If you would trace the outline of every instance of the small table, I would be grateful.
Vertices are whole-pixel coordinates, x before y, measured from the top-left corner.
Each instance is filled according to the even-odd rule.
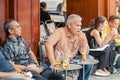
[[[62,70],[65,70],[65,80],[69,80],[67,78],[67,71],[69,71],[78,70],[82,68],[82,66],[77,64],[69,64],[69,68],[65,69]]]
[[[93,64],[91,65],[96,64],[100,61],[93,59],[88,59],[84,61],[80,59],[80,60],[77,64],[83,65],[83,80],[84,80],[84,75],[85,69],[84,68],[86,64]]]

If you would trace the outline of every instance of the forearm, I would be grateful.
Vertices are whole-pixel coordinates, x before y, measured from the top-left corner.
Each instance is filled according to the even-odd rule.
[[[25,70],[27,66],[19,65],[15,64],[15,66],[20,68],[21,70]]]
[[[18,74],[15,72],[0,72],[0,78],[4,78],[12,76],[16,76]]]
[[[13,66],[17,72],[24,72],[22,71],[26,70],[26,68],[27,66],[20,65],[14,64],[13,65]]]
[[[47,43],[45,44],[47,56],[51,64],[54,65],[55,63],[55,59],[54,54],[53,47],[49,42],[45,42]]]
[[[83,52],[85,50],[85,53],[88,55],[89,54],[89,47],[84,47],[83,49],[81,48],[79,49],[80,54],[82,54]],[[83,50],[83,49],[85,49]]]
[[[37,60],[37,58],[32,51],[29,51],[29,56],[33,59],[31,60],[35,61],[35,64],[36,62],[38,66],[39,64]]]
[[[87,49],[86,54],[89,54],[89,46],[87,46]]]
[[[86,46],[86,54],[89,54],[89,47],[86,35],[84,33],[84,46]]]
[[[114,35],[110,34],[109,35],[105,37],[105,38],[100,46],[101,47],[105,46],[107,44],[112,40],[113,36]]]
[[[116,39],[120,39],[120,34],[119,36],[118,32],[116,28],[115,30],[114,34],[115,33],[112,38],[111,41],[115,40]]]
[[[120,39],[120,35],[117,35],[113,36],[112,40],[119,39]]]

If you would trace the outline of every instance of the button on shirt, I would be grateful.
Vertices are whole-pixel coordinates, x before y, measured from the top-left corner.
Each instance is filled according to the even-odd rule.
[[[25,65],[25,66],[35,64],[35,63],[30,57],[28,54],[28,53],[30,50],[27,45],[25,41],[22,39],[24,38],[18,37],[17,40],[13,39],[9,37],[7,37],[6,41],[3,47],[4,49],[8,54],[11,60],[12,61],[16,63],[14,64],[18,64]]]
[[[49,48],[50,50],[54,50],[55,53],[55,50],[61,50],[66,54],[68,54],[69,58],[73,58],[77,53],[79,49],[79,52],[81,47],[85,47],[85,49],[89,50],[89,49],[86,37],[84,33],[80,31],[80,33],[79,34],[74,36],[75,37],[71,37],[71,33],[68,31],[67,27],[63,27],[65,28],[60,28],[56,29],[54,33],[50,36],[46,42],[47,43],[49,43],[51,45],[47,47],[51,47],[51,46],[55,48],[53,49]],[[48,52],[49,51],[49,53],[52,52],[52,51],[47,50],[47,54]]]

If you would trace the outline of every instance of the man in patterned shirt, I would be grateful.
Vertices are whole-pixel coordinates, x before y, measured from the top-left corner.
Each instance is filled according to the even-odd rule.
[[[4,52],[1,46],[0,47],[0,80],[34,80],[28,77],[30,76],[25,73],[17,73],[17,72],[14,68],[13,64],[10,62],[8,56],[7,58],[7,53]]]
[[[19,66],[20,67],[21,67],[21,65],[27,68],[25,69],[28,70],[29,70],[33,72],[34,70],[33,76],[35,73],[35,77],[37,74],[39,78],[35,80],[49,80],[44,77],[47,77],[48,78],[50,74],[54,74],[50,71],[49,71],[45,73],[39,66],[38,68],[39,64],[35,55],[34,54],[27,45],[23,38],[21,36],[21,28],[18,22],[12,19],[10,19],[8,20],[4,23],[4,30],[6,33],[7,37],[5,43],[3,45],[4,50],[8,53],[9,57],[14,64],[18,64]],[[21,73],[22,69],[22,67],[20,71],[20,68],[19,68],[18,68]],[[41,74],[41,72],[44,72],[44,74]]]

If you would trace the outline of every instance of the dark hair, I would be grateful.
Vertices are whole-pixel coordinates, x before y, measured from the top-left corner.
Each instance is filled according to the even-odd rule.
[[[47,5],[45,2],[41,2],[40,5],[40,7],[44,8],[48,6]]]
[[[99,24],[105,22],[106,18],[102,16],[99,17],[91,21],[91,27],[94,27],[96,30],[98,28]]]
[[[13,28],[13,26],[11,24],[12,21],[16,21],[13,19],[9,19],[5,21],[4,26],[4,32],[5,30],[7,37],[9,35],[9,31],[8,30]]]
[[[91,19],[90,23],[90,27],[92,27],[93,28],[95,23],[95,19]]]
[[[112,22],[116,19],[120,19],[120,17],[116,15],[111,15],[109,18],[109,22]]]

